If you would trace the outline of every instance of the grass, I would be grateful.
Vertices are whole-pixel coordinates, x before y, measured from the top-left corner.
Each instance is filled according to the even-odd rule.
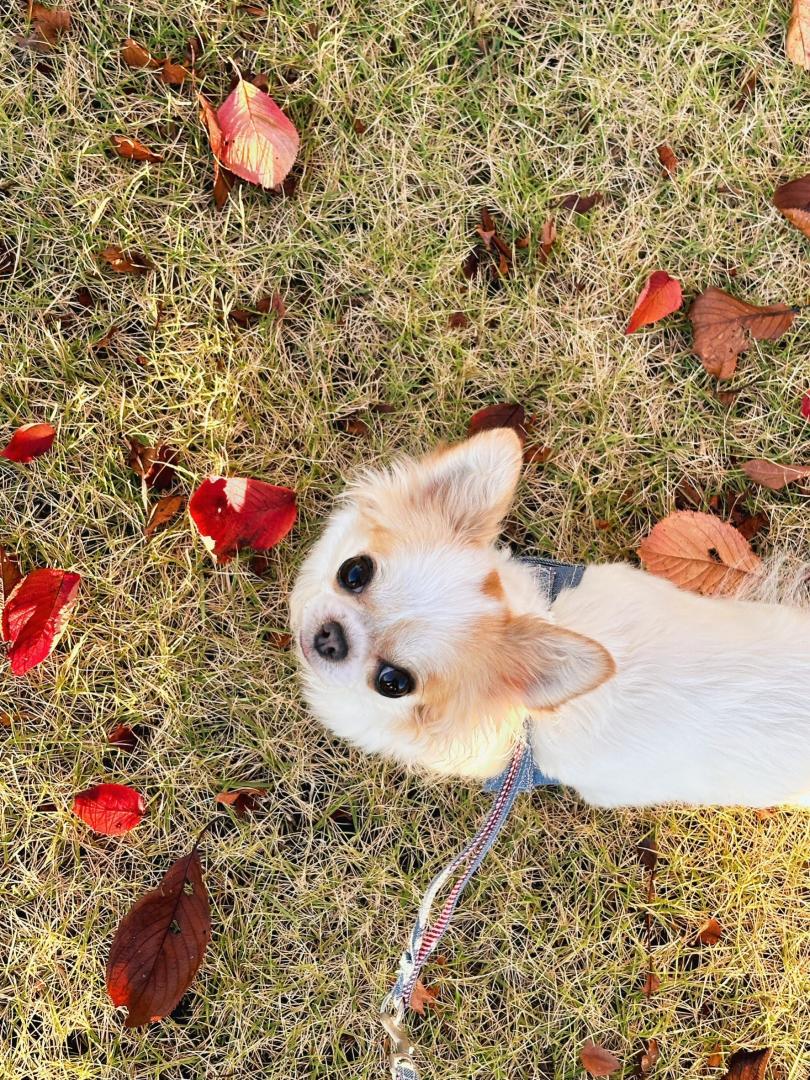
[[[75,28],[47,59],[11,47],[25,20],[17,9],[0,14],[0,231],[19,257],[13,275],[0,281],[0,434],[33,419],[59,423],[57,447],[32,466],[0,466],[0,541],[32,565],[74,567],[85,577],[79,606],[56,656],[23,680],[1,675],[0,780],[0,1074],[20,1080],[384,1076],[375,1016],[426,880],[471,831],[487,803],[464,785],[428,782],[334,744],[304,712],[290,655],[273,646],[296,565],[353,468],[461,435],[475,408],[506,397],[526,402],[554,456],[528,472],[506,534],[522,549],[581,559],[627,558],[686,477],[709,494],[744,483],[735,463],[755,455],[808,461],[799,397],[810,388],[810,324],[746,354],[733,384],[746,387],[728,413],[693,355],[685,315],[626,339],[621,330],[646,275],[664,267],[692,294],[713,283],[755,302],[805,302],[807,241],[769,205],[776,183],[806,172],[807,76],[782,57],[787,3],[508,2],[280,2],[261,20],[222,0],[71,1]],[[722,1075],[705,1062],[714,1048],[774,1046],[773,1078],[798,1080],[809,1073],[810,816],[784,812],[763,822],[747,811],[598,812],[560,791],[526,798],[462,907],[445,951],[426,978],[440,987],[442,1006],[412,1027],[428,1077],[576,1077],[587,1037],[618,1053],[629,1076],[645,1038],[659,1038],[661,1080]],[[172,1020],[129,1033],[104,995],[104,965],[114,926],[215,812],[214,793],[243,783],[269,787],[266,810],[249,823],[223,824],[204,844],[215,932],[199,977]],[[303,132],[297,191],[288,199],[244,187],[222,215],[212,207],[209,157],[191,94],[120,66],[117,49],[127,33],[178,60],[193,31],[204,36],[205,93],[219,101],[227,90],[231,62],[269,75],[271,92]],[[184,490],[213,470],[293,485],[300,493],[301,521],[258,580],[241,561],[216,569],[182,520],[145,545],[143,497],[125,462],[123,434],[182,448]],[[498,292],[459,275],[481,204],[515,237],[555,216],[560,238],[547,266],[531,248]],[[101,780],[132,782],[149,797],[149,819],[126,838],[93,837],[68,811],[73,792]],[[807,496],[753,491],[747,504],[771,516],[759,549],[807,550]],[[662,854],[651,924],[660,992],[643,997],[645,885],[635,845],[654,826]],[[110,242],[148,252],[158,268],[148,278],[120,277],[101,269],[94,255]],[[242,331],[219,316],[278,288],[289,313]],[[131,134],[167,154],[164,165],[140,166],[110,156],[111,134]],[[335,421],[378,400],[396,406],[390,416],[368,413],[369,439],[341,434]],[[142,725],[145,739],[131,756],[109,749],[104,734],[119,722]],[[565,194],[600,190],[605,200],[586,217],[551,208]],[[51,318],[84,285],[97,306],[63,326]],[[695,930],[711,914],[727,929],[716,947],[695,949]],[[675,181],[662,176],[655,147],[673,145],[682,165]],[[757,87],[737,112],[741,83],[756,68]],[[114,324],[122,328],[106,352],[89,348]],[[448,316],[460,309],[472,325],[451,331]]]

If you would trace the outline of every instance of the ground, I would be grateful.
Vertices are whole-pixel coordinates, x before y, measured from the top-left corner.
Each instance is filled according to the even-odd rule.
[[[685,314],[626,338],[624,322],[648,273],[666,268],[691,296],[712,283],[756,303],[803,302],[807,293],[807,242],[770,204],[775,185],[807,171],[807,75],[783,59],[787,2],[455,2],[281,2],[263,19],[231,2],[72,0],[74,26],[48,58],[12,47],[25,22],[22,5],[0,15],[0,226],[15,269],[0,282],[0,437],[32,419],[59,425],[56,448],[31,466],[0,466],[0,540],[25,566],[65,566],[84,575],[80,604],[56,655],[25,678],[0,674],[2,871],[0,878],[0,1073],[22,1079],[384,1076],[385,1066],[374,1018],[425,883],[476,826],[487,799],[466,784],[429,782],[335,744],[307,714],[298,693],[292,656],[276,645],[295,568],[353,469],[463,435],[471,412],[497,399],[524,401],[552,458],[528,468],[506,534],[523,550],[581,560],[627,558],[686,478],[707,495],[744,486],[738,462],[754,456],[808,461],[800,398],[810,387],[810,324],[803,316],[781,341],[754,346],[731,384],[744,389],[728,412],[693,354]],[[412,1025],[426,1077],[579,1077],[581,1044],[592,1038],[620,1056],[628,1076],[647,1038],[660,1041],[656,1078],[722,1075],[710,1053],[773,1046],[773,1077],[806,1077],[810,1018],[810,816],[783,811],[763,821],[750,811],[595,812],[564,791],[527,796],[467,897],[427,981],[439,988],[440,1006]],[[270,791],[253,821],[222,820],[203,845],[215,929],[201,972],[174,1017],[140,1032],[127,1031],[104,993],[104,964],[116,923],[216,812],[214,794],[248,782]],[[118,47],[127,34],[179,60],[193,32],[204,37],[204,90],[216,102],[226,94],[232,65],[268,75],[270,91],[303,133],[294,194],[285,197],[243,187],[221,214],[211,202],[210,158],[191,92],[121,65]],[[122,436],[179,446],[184,493],[208,473],[230,472],[294,486],[300,494],[300,521],[257,578],[243,559],[217,568],[182,518],[146,544],[142,489],[127,467]],[[104,779],[135,784],[149,799],[148,819],[125,838],[96,837],[69,812],[72,793]],[[508,238],[533,237],[499,290],[460,274],[481,205],[489,205]],[[807,549],[807,495],[754,491],[746,504],[770,517],[758,551]],[[157,269],[146,277],[117,276],[99,265],[96,252],[111,243],[148,252]],[[135,135],[167,157],[161,166],[118,160],[108,147],[114,133]],[[277,290],[288,310],[242,329],[222,316]],[[650,906],[636,844],[654,828],[660,850],[657,898]],[[120,722],[139,725],[144,738],[131,755],[109,749],[105,733]],[[648,905],[658,993],[642,994]],[[587,216],[554,207],[567,194],[604,193]],[[548,215],[557,221],[558,245],[545,265],[535,242]],[[64,323],[54,318],[86,286],[96,307]],[[712,915],[726,928],[718,945],[695,947],[696,931]],[[663,175],[655,148],[669,143],[681,161],[676,178]],[[336,422],[361,409],[369,437],[343,433]],[[91,348],[114,324],[122,328],[106,349]],[[456,310],[469,317],[466,329],[447,324]]]

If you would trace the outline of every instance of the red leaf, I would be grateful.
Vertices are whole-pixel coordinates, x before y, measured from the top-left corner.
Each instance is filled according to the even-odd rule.
[[[656,271],[650,276],[637,300],[624,334],[630,334],[643,326],[652,324],[679,309],[684,301],[680,283],[663,271]]]
[[[159,886],[139,899],[119,924],[111,948],[106,971],[106,985],[110,997],[116,1006],[124,1005],[129,1009],[124,1025],[130,1029],[167,1016],[176,1006],[191,983],[201,964],[211,933],[210,909],[198,851],[195,847],[190,854],[176,861],[163,878]]]
[[[56,429],[49,423],[32,423],[23,426],[16,430],[7,446],[0,452],[0,456],[9,460],[22,463],[29,463],[50,449],[56,437]]]
[[[280,541],[291,529],[296,519],[296,494],[291,489],[272,485],[256,479],[209,477],[196,489],[189,502],[189,513],[205,545],[217,560],[225,562],[242,547],[249,546],[258,550],[267,550]]]
[[[6,601],[2,614],[2,636],[4,641],[10,643],[8,654],[13,675],[22,675],[48,657],[63,633],[76,599],[81,580],[80,574],[49,568],[33,570],[16,586]]]
[[[117,784],[101,784],[80,792],[74,797],[73,810],[93,831],[106,835],[122,835],[135,827],[142,821],[145,810],[145,802],[143,796],[133,788]]]
[[[801,414],[803,418],[810,419],[810,393],[806,393],[802,398],[801,405]]]
[[[295,127],[270,97],[251,83],[240,78],[237,85],[217,111],[216,117],[222,136],[221,151],[212,148],[223,166],[246,181],[268,188],[280,184],[289,172],[296,158],[300,140]]]
[[[136,747],[139,741],[139,734],[128,725],[119,725],[108,733],[107,740],[110,745],[122,750],[129,752],[133,751]]]
[[[714,945],[718,943],[724,933],[724,929],[717,919],[712,917],[702,924],[697,933],[697,940],[704,945]]]

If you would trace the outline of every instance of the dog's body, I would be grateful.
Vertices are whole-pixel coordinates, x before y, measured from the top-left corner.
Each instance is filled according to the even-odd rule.
[[[520,475],[520,446],[512,431],[493,431],[415,462],[406,462],[356,483],[303,566],[290,606],[310,704],[326,725],[361,748],[450,775],[487,778],[501,771],[528,717],[537,765],[596,806],[635,806],[665,803],[767,805],[786,804],[810,807],[810,609],[765,601],[773,587],[764,579],[755,599],[707,598],[692,594],[625,564],[590,566],[575,589],[563,590],[552,606],[529,568],[493,545]]]

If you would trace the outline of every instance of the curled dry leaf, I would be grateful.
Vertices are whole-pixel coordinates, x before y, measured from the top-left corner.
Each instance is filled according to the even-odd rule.
[[[46,46],[55,46],[61,34],[69,30],[71,25],[71,16],[69,11],[63,8],[52,8],[33,0],[29,0],[28,9],[28,17],[32,21],[34,30],[34,37],[18,43],[30,45],[40,42]]]
[[[295,127],[270,97],[251,83],[241,79],[215,114],[221,133],[221,145],[219,151],[211,147],[222,166],[248,182],[269,188],[280,184],[289,172],[297,156],[300,139]]]
[[[697,933],[697,939],[700,944],[711,946],[717,944],[720,940],[724,932],[724,928],[716,918],[712,917],[702,924]]]
[[[56,435],[56,430],[50,423],[31,423],[20,427],[15,431],[6,447],[0,452],[0,456],[8,460],[20,463],[29,463],[49,450],[53,445]]]
[[[545,263],[549,258],[557,238],[557,232],[555,222],[550,218],[545,221],[541,232],[540,243],[540,257]]]
[[[678,160],[674,152],[670,146],[666,144],[662,144],[657,147],[657,152],[659,160],[666,174],[673,177],[678,170],[679,164]]]
[[[651,969],[646,974],[641,988],[642,994],[647,997],[653,996],[660,988],[660,980]]]
[[[733,592],[751,575],[761,574],[761,562],[751,549],[747,540],[731,525],[709,514],[685,510],[673,512],[657,524],[639,546],[638,553],[647,570],[672,582],[682,588],[708,595],[720,595]]]
[[[176,478],[175,466],[180,458],[179,450],[162,443],[156,447],[147,446],[134,437],[127,440],[129,446],[128,465],[142,480],[147,489],[165,490],[172,486]]]
[[[790,483],[801,480],[810,478],[810,466],[788,465],[783,465],[763,459],[755,459],[744,463],[741,467],[751,480],[772,490],[780,490]]]
[[[356,437],[367,438],[371,436],[371,429],[368,423],[359,412],[355,412],[346,416],[335,419],[335,427],[342,432]]]
[[[783,304],[761,307],[744,302],[715,287],[709,287],[694,300],[688,313],[694,332],[693,350],[700,359],[708,373],[722,380],[730,378],[736,369],[738,356],[749,348],[751,337],[760,340],[776,340],[792,325],[798,309]]]
[[[744,1049],[739,1050],[728,1060],[728,1069],[722,1080],[764,1080],[766,1069],[772,1053],[772,1048],[768,1048],[751,1051]]]
[[[652,1071],[658,1060],[659,1056],[659,1045],[657,1039],[651,1039],[647,1042],[645,1050],[642,1053],[639,1060],[639,1068],[642,1074],[646,1075]]]
[[[807,237],[810,238],[810,173],[779,186],[774,193],[773,200],[774,205],[784,216],[789,221]]]
[[[17,584],[6,600],[2,613],[2,639],[11,646],[8,651],[12,674],[23,675],[48,657],[60,639],[76,601],[81,579],[79,574],[58,569],[43,568],[33,570]]]
[[[410,1008],[420,1015],[424,1015],[427,1009],[434,1006],[439,996],[439,990],[426,986],[419,978],[414,985],[411,995],[409,1003]]]
[[[254,308],[232,308],[228,313],[228,319],[245,329],[256,323],[264,316],[271,312],[280,320],[286,316],[286,307],[280,294],[277,290],[270,294],[266,295],[258,300]]]
[[[235,175],[221,165],[220,156],[223,151],[223,134],[218,120],[216,111],[207,99],[202,94],[198,93],[198,102],[200,106],[200,117],[207,134],[214,161],[213,171],[214,175],[214,185],[213,189],[215,202],[218,209],[222,209],[227,202],[231,191],[236,181]]]
[[[654,831],[647,834],[639,843],[636,850],[640,861],[645,870],[651,873],[655,871],[658,859],[658,852],[657,839]]]
[[[181,65],[174,62],[167,57],[162,63],[160,79],[167,85],[176,86],[182,85],[186,80],[191,78],[191,72]]]
[[[786,54],[789,60],[805,69],[810,71],[810,0],[793,0],[791,16],[788,24],[786,38]]]
[[[112,135],[111,140],[112,146],[118,155],[123,158],[140,162],[160,163],[164,161],[163,156],[156,154],[137,139],[121,135]]]
[[[588,212],[602,200],[603,196],[601,192],[594,192],[593,194],[585,196],[577,194],[573,194],[566,197],[559,201],[557,205],[564,209],[567,209],[580,214],[584,214]]]
[[[154,269],[154,265],[148,257],[139,251],[125,251],[117,245],[108,245],[99,254],[99,258],[106,262],[115,273],[129,273],[143,275]]]
[[[467,435],[470,437],[480,432],[497,428],[511,428],[516,432],[524,443],[527,432],[525,410],[522,405],[513,403],[497,403],[485,407],[477,411],[469,420]]]
[[[111,836],[123,834],[133,829],[142,821],[145,811],[145,801],[142,795],[131,787],[117,784],[101,784],[82,791],[74,797],[73,810],[91,829],[98,833]]]
[[[218,793],[215,798],[216,804],[232,807],[238,817],[244,819],[248,814],[256,812],[259,808],[259,801],[267,795],[267,789],[254,787],[244,787]]]
[[[152,57],[147,49],[131,38],[127,38],[123,43],[121,49],[121,59],[128,66],[135,69],[148,68],[155,69],[161,67],[161,62]]]
[[[199,486],[189,501],[189,514],[205,545],[217,561],[225,562],[242,547],[248,546],[258,550],[267,550],[280,541],[291,530],[296,518],[296,494],[291,489],[272,485],[255,479],[210,477]]]
[[[150,512],[144,528],[144,535],[147,540],[171,522],[181,512],[185,505],[185,497],[180,495],[167,495],[160,498],[155,504]]]
[[[173,864],[158,887],[139,899],[119,924],[111,948],[106,971],[106,983],[109,996],[116,1006],[126,1006],[129,1011],[124,1025],[130,1029],[161,1019],[174,1009],[190,985],[200,966],[211,935],[210,909],[197,847]]]
[[[0,600],[5,602],[23,576],[20,570],[18,561],[16,556],[8,552],[0,545]]]
[[[139,736],[135,730],[128,725],[118,725],[108,733],[107,740],[108,744],[123,751],[132,752],[136,747],[139,741]]]
[[[643,326],[652,324],[679,309],[683,302],[681,284],[664,271],[656,271],[648,279],[637,300],[625,331],[627,336]]]
[[[580,1053],[580,1057],[583,1068],[592,1076],[601,1077],[606,1077],[611,1075],[620,1068],[621,1063],[618,1058],[603,1047],[588,1040],[583,1046]]]

